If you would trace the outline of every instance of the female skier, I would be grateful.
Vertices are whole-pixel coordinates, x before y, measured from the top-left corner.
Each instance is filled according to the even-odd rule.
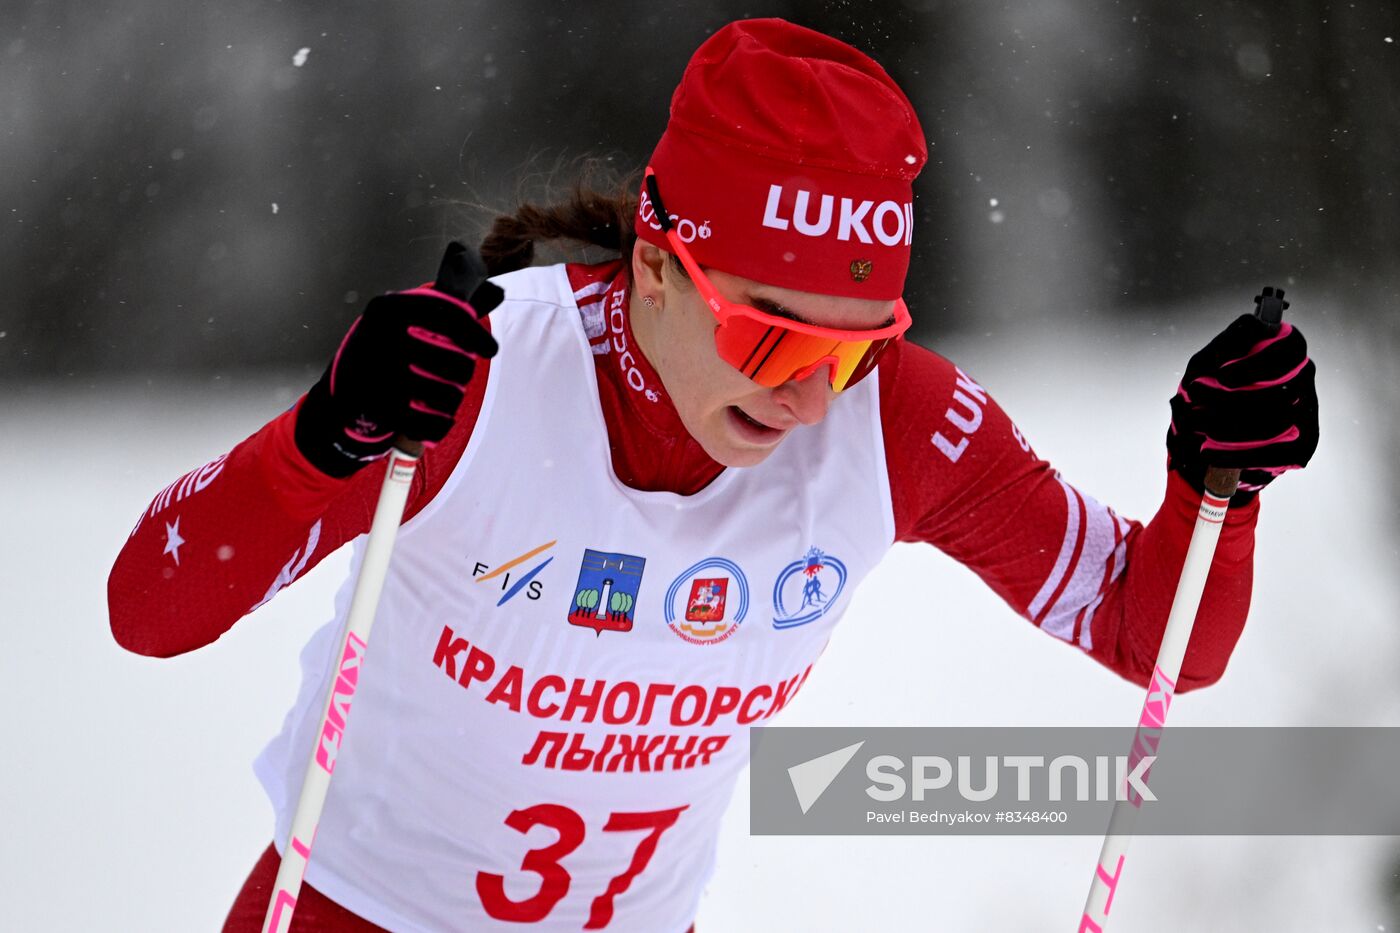
[[[156,496],[119,556],[108,583],[112,631],[126,648],[165,657],[203,647],[341,545],[365,533],[394,435],[427,442],[378,610],[373,646],[364,665],[292,929],[297,930],[688,930],[713,861],[720,821],[746,756],[748,725],[768,722],[797,694],[859,583],[896,541],[927,542],[969,567],[1030,622],[1139,685],[1149,677],[1209,464],[1243,468],[1179,682],[1184,691],[1220,678],[1247,616],[1258,489],[1310,457],[1318,438],[1314,372],[1300,331],[1240,318],[1192,358],[1171,405],[1165,501],[1147,526],[1127,520],[1070,485],[1039,457],[985,389],[946,359],[900,338],[911,319],[901,299],[913,236],[912,182],[926,160],[924,136],[908,99],[874,61],[835,39],[771,18],[731,23],[704,42],[687,66],[637,194],[611,199],[591,195],[498,219],[481,252],[506,298],[489,316],[429,287],[376,297],[349,331],[323,376],[293,409]],[[306,646],[300,698],[256,766],[278,816],[273,841],[284,845],[330,678],[338,617]],[[270,845],[237,898],[225,930],[259,930],[279,855]],[[534,242],[558,237],[618,250],[614,262],[529,267]]]

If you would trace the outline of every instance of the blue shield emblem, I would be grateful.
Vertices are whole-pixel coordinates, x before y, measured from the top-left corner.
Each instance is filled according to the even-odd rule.
[[[626,632],[632,629],[636,603],[646,559],[636,556],[585,549],[572,605],[568,614],[569,623],[593,629],[599,636],[603,630]]]

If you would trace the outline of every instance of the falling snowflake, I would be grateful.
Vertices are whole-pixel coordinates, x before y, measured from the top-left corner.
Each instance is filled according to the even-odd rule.
[[[306,62],[310,52],[310,47],[301,47],[294,55],[292,61],[293,65],[298,68],[302,67]]]

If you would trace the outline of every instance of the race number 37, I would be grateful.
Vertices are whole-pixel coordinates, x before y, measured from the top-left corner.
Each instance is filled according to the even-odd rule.
[[[539,804],[511,812],[504,821],[506,825],[523,834],[540,824],[558,832],[558,839],[550,845],[527,851],[520,868],[541,877],[540,891],[528,899],[516,901],[506,895],[503,875],[479,871],[475,883],[484,911],[497,920],[528,923],[542,921],[568,893],[572,878],[560,862],[584,842],[586,832],[583,817],[567,807],[556,804]],[[666,810],[631,813],[612,813],[603,828],[604,832],[644,832],[626,869],[610,881],[605,891],[594,897],[585,929],[594,930],[606,928],[613,916],[615,898],[627,890],[634,879],[644,871],[653,856],[662,833],[676,822],[686,806]]]

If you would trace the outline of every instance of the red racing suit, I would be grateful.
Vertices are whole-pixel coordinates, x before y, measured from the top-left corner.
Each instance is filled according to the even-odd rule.
[[[883,356],[879,371],[880,414],[897,541],[930,543],[975,572],[1020,615],[1140,686],[1149,680],[1200,499],[1182,479],[1169,472],[1163,504],[1147,526],[1123,518],[1071,486],[1037,455],[988,392],[942,356],[903,340]],[[383,472],[378,463],[345,480],[325,477],[301,456],[293,441],[295,406],[212,462],[174,480],[148,506],[117,559],[108,582],[113,635],[127,649],[150,656],[173,656],[213,642],[243,616],[347,542],[368,531]],[[724,470],[687,434],[656,373],[640,353],[624,311],[612,314],[592,342],[598,385],[616,477],[633,489],[695,494]],[[1256,501],[1228,513],[1177,689],[1199,688],[1220,678],[1245,622],[1251,589]],[[483,360],[447,438],[423,456],[405,514],[411,518],[432,501],[459,460],[476,423],[491,364]],[[581,314],[600,314],[604,298],[627,286],[622,262],[566,267]]]

